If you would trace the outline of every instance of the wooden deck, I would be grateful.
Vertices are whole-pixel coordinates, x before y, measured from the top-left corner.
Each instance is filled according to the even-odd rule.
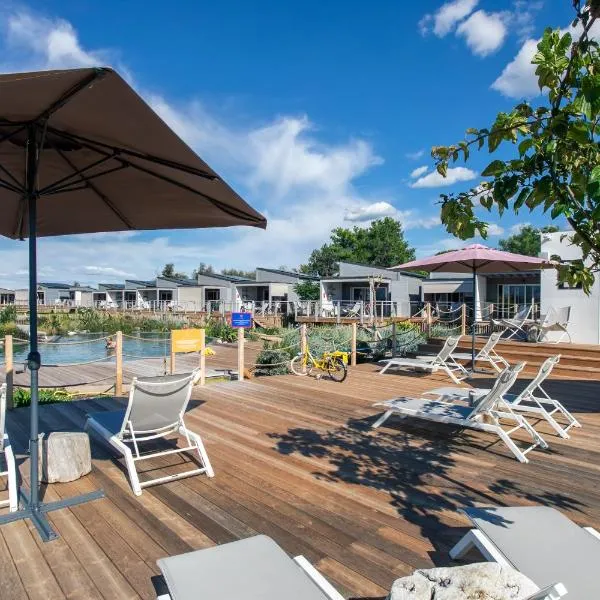
[[[533,451],[530,464],[520,464],[490,435],[472,432],[452,433],[442,426],[391,419],[376,433],[368,428],[378,411],[371,403],[402,394],[415,394],[444,381],[432,376],[377,375],[372,364],[355,367],[344,384],[304,377],[284,376],[216,384],[196,389],[187,419],[189,426],[203,435],[216,475],[212,480],[201,476],[146,489],[139,499],[132,494],[119,462],[110,450],[93,442],[93,472],[75,483],[48,485],[44,497],[50,501],[103,487],[107,498],[50,514],[61,538],[43,545],[29,524],[20,521],[0,528],[0,597],[13,600],[155,598],[153,584],[158,558],[262,533],[272,536],[290,555],[303,554],[349,598],[383,598],[395,578],[412,572],[416,567],[449,564],[448,549],[461,537],[468,522],[457,511],[462,506],[543,504],[558,508],[579,523],[600,528],[600,391],[598,382],[549,382],[549,391],[564,400],[585,426],[566,441],[555,438],[543,424],[539,428],[551,445],[549,451]],[[113,408],[123,402],[107,398],[40,407],[43,429],[81,429],[87,412]],[[27,477],[26,447],[28,408],[9,412],[8,429],[18,452],[22,477]],[[155,474],[182,468],[171,455],[147,465]]]

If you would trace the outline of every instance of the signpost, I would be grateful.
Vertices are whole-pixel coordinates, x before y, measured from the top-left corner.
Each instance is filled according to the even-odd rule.
[[[205,384],[205,329],[182,329],[180,330],[172,330],[171,335],[171,346],[170,369],[172,375],[175,370],[175,357],[176,353],[181,353],[200,352],[200,374],[201,372],[200,386]]]
[[[231,317],[231,326],[238,329],[238,380],[242,381],[244,376],[244,330],[252,327],[252,314],[248,312],[232,312]]]

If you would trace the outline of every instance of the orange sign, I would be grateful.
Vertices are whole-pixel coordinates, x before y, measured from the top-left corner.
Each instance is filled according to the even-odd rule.
[[[204,344],[204,329],[182,329],[180,330],[172,330],[171,335],[171,353],[185,353],[201,351]]]

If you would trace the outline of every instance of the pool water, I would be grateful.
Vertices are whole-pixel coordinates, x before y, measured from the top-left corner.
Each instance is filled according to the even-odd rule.
[[[106,349],[106,341],[103,334],[80,334],[69,336],[60,336],[52,337],[52,343],[45,343],[40,340],[39,349],[42,359],[42,364],[51,365],[79,363],[111,357],[114,361],[114,350]],[[137,358],[164,357],[169,356],[170,338],[169,333],[140,333],[131,337],[123,335],[123,360],[133,360]],[[14,363],[25,363],[29,349],[28,343],[14,341]],[[3,358],[4,350],[0,347],[0,362]]]

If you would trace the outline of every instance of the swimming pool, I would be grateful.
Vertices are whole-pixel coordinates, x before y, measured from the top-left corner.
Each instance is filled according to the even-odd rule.
[[[51,343],[40,342],[39,349],[42,359],[42,364],[50,365],[79,363],[96,360],[112,356],[114,361],[114,351],[106,348],[105,334],[98,333],[94,334],[80,334],[69,336],[54,336]],[[169,356],[170,337],[168,333],[141,333],[131,336],[123,336],[123,360],[130,360],[136,358],[160,357]],[[14,341],[14,363],[22,363],[26,361],[29,348],[28,343]],[[0,361],[4,359],[4,349],[0,347]]]

